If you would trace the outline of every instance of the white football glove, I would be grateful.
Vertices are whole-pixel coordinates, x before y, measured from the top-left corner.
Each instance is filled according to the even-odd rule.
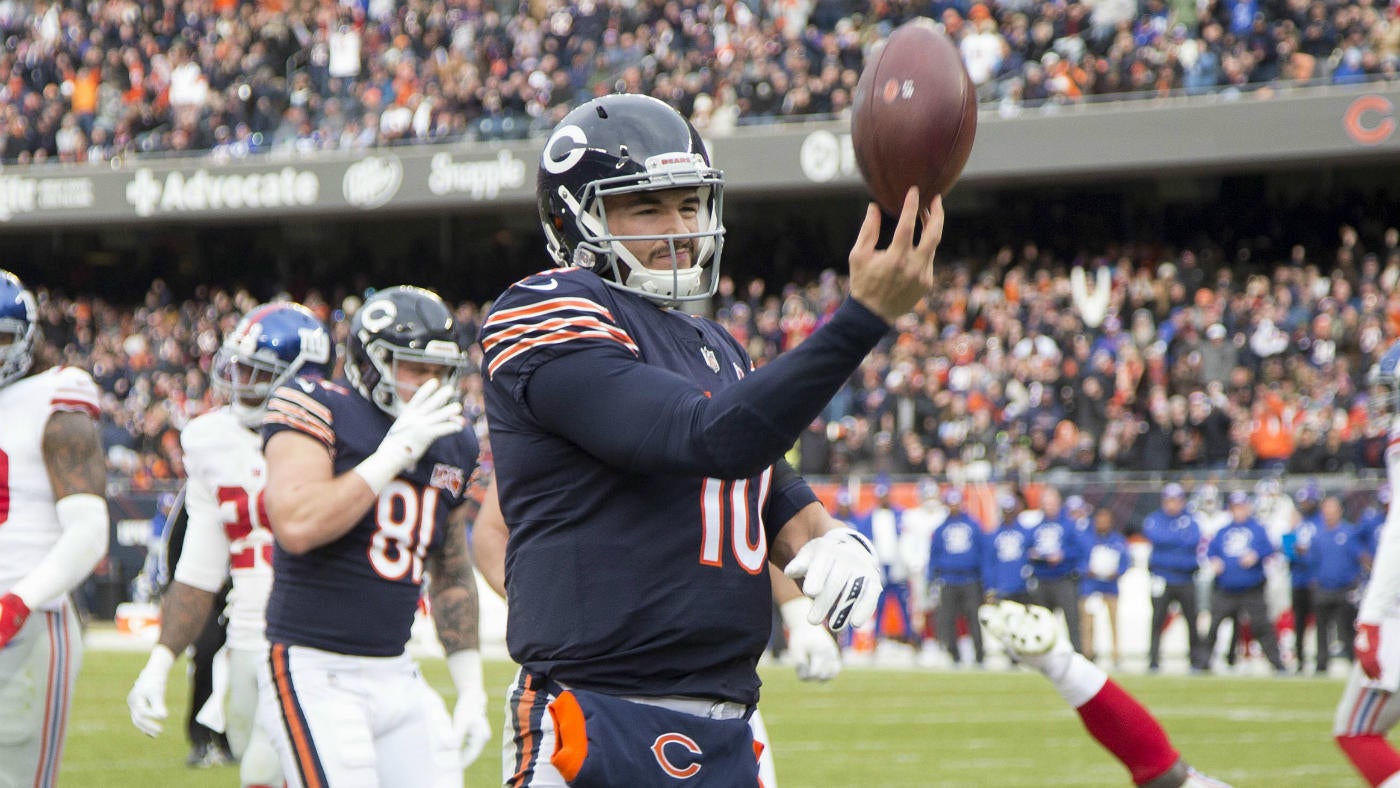
[[[401,473],[414,465],[437,439],[462,431],[465,426],[461,402],[456,399],[452,388],[442,386],[437,378],[431,378],[420,386],[391,426],[376,451],[357,466],[355,470],[368,484],[375,494]]]
[[[492,730],[486,713],[487,699],[484,683],[480,653],[475,650],[462,650],[449,655],[447,659],[448,668],[458,692],[458,697],[453,714],[453,734],[460,747],[461,768],[466,769],[477,759],[492,736]]]
[[[133,725],[144,734],[151,737],[159,736],[163,729],[163,722],[168,716],[165,700],[167,678],[174,661],[174,654],[164,645],[157,645],[152,651],[148,662],[137,678],[127,697],[127,701]]]
[[[801,596],[782,604],[780,610],[787,632],[788,650],[795,664],[797,676],[802,681],[827,681],[836,677],[841,669],[841,653],[836,641],[824,627],[810,623],[808,619],[812,606],[810,598]]]
[[[802,578],[802,592],[814,600],[807,620],[814,625],[824,622],[833,632],[848,627],[859,627],[872,620],[883,586],[881,568],[868,539],[852,529],[839,527],[805,544],[785,569],[785,574],[794,580]]]

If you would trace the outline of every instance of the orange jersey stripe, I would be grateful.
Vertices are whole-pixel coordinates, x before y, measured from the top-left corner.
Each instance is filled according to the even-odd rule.
[[[528,317],[535,317],[555,311],[566,311],[573,310],[598,313],[611,322],[615,322],[609,310],[589,299],[576,297],[561,297],[496,312],[483,324],[483,333],[488,333],[506,323]]]
[[[322,425],[302,419],[270,411],[264,418],[264,423],[282,424],[319,441],[328,446],[335,446],[335,437],[333,433]]]
[[[292,402],[301,406],[328,425],[333,422],[333,415],[330,409],[313,398],[294,388],[284,387],[275,394],[275,399],[281,399]]]
[[[579,339],[590,338],[606,339],[616,341],[615,337],[605,332],[597,331],[573,331],[569,332],[557,332],[547,336],[523,340],[502,353],[488,365],[488,375],[493,377],[498,368],[511,359],[533,348],[562,343]],[[634,348],[629,348],[635,355],[639,352]]]
[[[552,318],[537,323],[519,324],[495,334],[489,339],[482,342],[483,351],[488,353],[499,344],[509,342],[532,332],[552,332],[564,329],[577,328],[592,328],[605,331],[635,352],[637,348],[636,344],[626,332],[610,323],[605,323],[592,317],[580,316],[573,318]]]

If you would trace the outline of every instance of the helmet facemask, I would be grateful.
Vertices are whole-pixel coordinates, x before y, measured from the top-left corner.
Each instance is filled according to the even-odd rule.
[[[1368,397],[1366,403],[1368,416],[1372,423],[1388,427],[1388,421],[1400,414],[1400,379],[1397,379],[1397,369],[1385,369],[1384,359],[1372,368],[1367,376]]]
[[[454,390],[459,386],[469,364],[469,360],[458,344],[442,339],[428,341],[422,349],[404,347],[382,338],[375,338],[364,345],[364,357],[371,369],[362,371],[353,364],[347,364],[345,370],[349,383],[366,393],[375,405],[392,417],[400,415],[413,392],[406,399],[400,395],[399,375],[400,365],[406,362],[433,365],[442,369],[437,376],[442,386]]]
[[[266,413],[268,400],[276,389],[292,380],[302,367],[302,358],[291,364],[277,357],[264,348],[248,353],[242,345],[256,345],[256,334],[245,333],[241,336],[232,336],[222,345],[213,362],[211,381],[227,398],[234,416],[246,428],[255,429],[260,426]]]
[[[560,263],[593,270],[608,284],[667,306],[710,298],[717,291],[719,266],[723,247],[723,173],[710,167],[699,154],[677,153],[652,156],[645,163],[647,171],[589,182],[577,197],[560,185],[557,196],[566,204],[576,225],[575,232],[581,239],[570,252],[562,237],[550,235],[550,248]],[[616,235],[610,231],[604,203],[605,198],[623,194],[695,188],[699,201],[695,232],[657,235]],[[673,262],[669,271],[648,268],[623,244],[638,241],[666,241]],[[677,244],[694,243],[689,268],[676,267]]]
[[[0,387],[24,376],[33,365],[33,348],[37,330],[36,321],[13,318],[0,318]]]

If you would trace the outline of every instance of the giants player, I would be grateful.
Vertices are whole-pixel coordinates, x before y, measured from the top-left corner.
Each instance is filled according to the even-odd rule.
[[[298,379],[274,392],[263,426],[268,475],[265,498],[275,539],[274,582],[266,616],[270,656],[261,673],[260,721],[273,733],[290,786],[365,786],[460,787],[463,768],[476,758],[490,736],[478,643],[476,586],[468,551],[465,519],[476,510],[466,497],[479,452],[475,435],[462,416],[457,383],[467,363],[450,311],[436,294],[418,288],[396,287],[374,293],[353,316],[346,345],[345,382]],[[430,575],[429,600],[458,698],[452,720],[405,650],[425,575]]]
[[[1377,547],[1370,580],[1359,607],[1354,645],[1356,659],[1335,716],[1333,734],[1339,746],[1370,786],[1400,787],[1400,754],[1386,738],[1400,720],[1400,705],[1394,697],[1400,686],[1400,525],[1400,507],[1390,506],[1377,538]],[[1400,341],[1390,345],[1370,372],[1372,418],[1390,420],[1389,441],[1385,456],[1389,486],[1394,489],[1400,481]]]
[[[189,520],[172,584],[162,600],[161,636],[127,698],[134,726],[151,737],[160,734],[166,714],[165,697],[167,677],[176,657],[193,644],[208,620],[220,588],[231,575],[233,584],[227,609],[230,668],[226,732],[245,787],[282,785],[280,764],[267,733],[255,724],[258,692],[257,671],[267,654],[264,626],[265,608],[272,584],[273,537],[267,522],[263,491],[267,475],[259,432],[271,393],[297,376],[315,379],[329,374],[333,365],[331,336],[309,310],[298,304],[280,303],[261,306],[249,312],[226,338],[214,362],[214,383],[226,393],[229,404],[193,419],[180,434],[188,478],[184,503]]]
[[[502,294],[482,328],[486,402],[500,503],[510,531],[505,564],[509,603],[508,648],[522,669],[510,693],[512,732],[507,745],[511,786],[656,785],[687,778],[696,786],[758,785],[759,774],[748,721],[760,693],[756,666],[771,632],[770,556],[815,599],[808,620],[838,630],[870,621],[881,589],[880,568],[868,540],[828,518],[798,516],[804,508],[821,506],[803,480],[773,467],[895,321],[927,293],[943,217],[938,197],[923,206],[911,188],[889,247],[877,251],[880,212],[871,204],[851,253],[851,297],[805,342],[754,372],[743,348],[719,325],[672,308],[713,294],[722,244],[723,174],[712,168],[698,133],[676,110],[649,96],[618,94],[591,100],[567,114],[544,146],[536,193],[549,250],[559,268],[525,278]],[[926,226],[917,244],[914,231],[921,214]]]
[[[0,434],[0,785],[49,787],[56,783],[71,698],[83,653],[78,621],[68,595],[106,554],[110,519],[104,495],[106,474],[98,427],[99,391],[87,372],[70,366],[36,370],[37,310],[33,296],[12,273],[0,270],[0,413],[4,414]]]
[[[1087,732],[1127,768],[1134,785],[1143,788],[1230,788],[1226,784],[1197,772],[1178,754],[1167,734],[1148,709],[1111,679],[1101,667],[1075,651],[1060,633],[1060,625],[1052,610],[1007,600],[983,606],[978,610],[983,629],[1004,644],[1010,657],[1042,673],[1077,712]]]
[[[840,648],[825,627],[810,622],[811,600],[803,594],[794,582],[770,563],[769,574],[775,601],[778,605],[787,635],[788,650],[796,669],[799,680],[824,682],[835,678],[841,670]],[[502,598],[506,598],[505,563],[508,528],[502,514],[495,484],[493,479],[472,529],[472,546],[477,568],[490,587]],[[764,788],[777,788],[776,773],[771,745],[760,711],[755,709],[749,720],[756,745],[762,748],[759,757],[760,777]],[[825,510],[819,506],[801,510],[803,516],[825,516]],[[508,761],[502,765],[508,770],[514,765]]]

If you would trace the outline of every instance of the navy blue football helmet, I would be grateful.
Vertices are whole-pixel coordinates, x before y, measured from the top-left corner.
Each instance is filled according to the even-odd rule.
[[[0,386],[6,385],[25,375],[33,364],[38,318],[36,302],[33,296],[15,275],[5,270],[0,270]]]
[[[1396,340],[1386,349],[1368,373],[1369,397],[1367,401],[1367,408],[1372,419],[1378,420],[1386,419],[1400,414],[1400,340]]]
[[[333,366],[333,342],[324,325],[304,305],[288,302],[264,304],[248,312],[227,336],[215,357],[212,376],[214,384],[228,395],[233,414],[245,426],[253,430],[261,424],[268,400],[274,391],[297,376],[324,377],[331,373]]]
[[[398,390],[398,364],[405,362],[433,364],[442,367],[440,378],[444,386],[455,388],[470,362],[461,344],[453,315],[441,298],[431,291],[415,287],[401,286],[378,291],[364,302],[352,319],[346,350],[345,376],[352,387],[390,416],[397,417],[405,403]]]
[[[645,95],[615,94],[593,99],[570,112],[556,127],[544,148],[537,180],[537,205],[550,253],[559,266],[576,266],[594,271],[609,285],[666,304],[709,298],[717,288],[723,241],[723,173],[712,167],[701,136],[682,115],[662,101]],[[610,233],[603,198],[620,194],[684,188],[696,188],[700,201],[697,232],[654,236],[621,236]],[[648,270],[621,242],[663,240],[671,245],[672,270]],[[693,246],[689,268],[676,268],[676,243]]]

